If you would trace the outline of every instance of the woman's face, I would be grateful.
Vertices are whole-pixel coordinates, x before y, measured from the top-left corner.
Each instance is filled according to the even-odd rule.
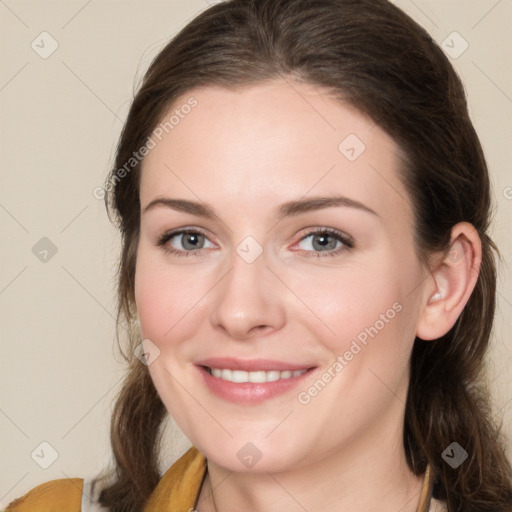
[[[368,118],[313,86],[280,80],[236,90],[212,87],[195,90],[178,100],[165,120],[178,108],[182,115],[154,147],[145,158],[141,179],[141,230],[136,269],[135,296],[145,347],[153,356],[149,371],[165,406],[189,439],[213,462],[233,471],[277,471],[309,464],[336,453],[362,454],[361,447],[396,440],[395,450],[401,446],[402,422],[408,379],[408,364],[419,317],[426,298],[425,273],[414,252],[411,201],[398,176],[400,162],[395,142]],[[198,103],[193,109],[180,109],[192,96]]]

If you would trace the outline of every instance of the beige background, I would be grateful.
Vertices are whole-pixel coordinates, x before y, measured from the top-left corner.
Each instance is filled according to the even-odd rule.
[[[114,343],[114,269],[118,241],[114,229],[109,225],[102,202],[93,196],[93,189],[101,184],[112,160],[115,146],[135,86],[154,55],[179,28],[208,5],[204,0],[160,1],[38,1],[0,0],[0,31],[2,35],[0,83],[2,177],[0,193],[1,253],[0,278],[0,305],[2,341],[0,415],[0,507],[38,483],[56,478],[92,476],[109,461],[108,424],[112,399],[119,387],[123,368]],[[426,27],[439,43],[447,38],[451,53],[461,51],[467,41],[468,49],[452,61],[466,83],[473,119],[481,137],[492,173],[496,205],[494,236],[504,255],[491,367],[495,408],[504,419],[504,429],[512,440],[512,281],[510,275],[512,248],[510,229],[512,209],[512,103],[511,30],[512,4],[510,0],[400,0],[395,2]],[[57,251],[43,262],[32,251],[33,246],[45,251],[43,236],[51,240]],[[50,35],[58,44],[57,51],[46,57],[52,42]],[[187,443],[182,438],[175,451],[179,453]],[[170,452],[163,464],[176,455]],[[54,461],[47,469],[39,467]]]

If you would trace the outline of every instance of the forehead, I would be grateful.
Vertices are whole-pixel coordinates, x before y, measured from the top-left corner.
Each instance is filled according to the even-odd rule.
[[[252,208],[260,210],[275,203],[308,195],[340,193],[393,217],[411,214],[407,195],[398,173],[401,162],[397,145],[379,126],[348,104],[336,99],[325,90],[309,84],[280,80],[237,89],[210,87],[192,90],[177,100],[163,118],[160,140],[154,137],[156,145],[144,159],[140,192],[142,206],[159,195],[202,200],[213,203],[227,199],[245,211]],[[193,109],[181,108],[192,101],[197,103]],[[174,115],[174,123],[163,124]]]

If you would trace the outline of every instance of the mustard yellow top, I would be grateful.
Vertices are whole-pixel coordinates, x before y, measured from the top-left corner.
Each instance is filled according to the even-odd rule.
[[[206,459],[196,448],[192,447],[168,469],[161,479],[145,507],[143,512],[168,512],[187,511],[196,507],[198,498],[206,472]],[[74,478],[54,480],[37,486],[22,497],[11,502],[7,507],[6,512],[82,512],[82,496],[84,483],[83,479]],[[438,510],[436,506],[430,509],[433,481],[430,468],[427,468],[419,505],[418,512],[425,512]]]

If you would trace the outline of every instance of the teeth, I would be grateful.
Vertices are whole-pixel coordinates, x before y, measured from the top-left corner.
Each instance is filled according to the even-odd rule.
[[[221,371],[221,377],[223,380],[227,380],[231,381],[232,373],[232,371],[228,369],[224,369],[222,370]]]
[[[215,368],[210,368],[210,371],[213,376],[228,381],[236,383],[261,383],[272,382],[283,379],[287,379],[299,376],[305,373],[308,370],[282,371],[273,370],[269,371],[254,371],[250,372],[238,370],[221,369]]]
[[[263,383],[267,381],[266,372],[264,371],[255,371],[251,372],[248,372],[248,381],[252,383]]]
[[[224,379],[227,380],[231,380],[232,382],[239,383],[248,382],[248,372],[244,371],[234,370],[235,371],[231,371],[231,379]]]
[[[277,371],[268,371],[270,372],[266,372],[267,380],[271,382],[279,380],[281,372]]]

